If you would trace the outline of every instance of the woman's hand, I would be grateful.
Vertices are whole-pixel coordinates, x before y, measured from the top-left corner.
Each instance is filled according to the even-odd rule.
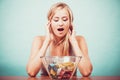
[[[76,33],[73,26],[72,32],[69,28],[68,34],[70,43],[71,41],[72,43],[75,39],[76,41]]]
[[[46,40],[50,43],[53,39],[53,34],[51,28],[51,22],[49,20],[46,27],[47,34],[46,32]]]

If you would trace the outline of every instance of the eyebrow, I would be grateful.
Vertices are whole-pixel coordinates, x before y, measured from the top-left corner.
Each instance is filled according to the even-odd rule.
[[[65,17],[61,17],[64,18],[69,18],[67,16],[63,16]]]
[[[52,17],[55,18],[60,18],[58,17]]]
[[[64,16],[61,18],[68,18],[68,16]],[[58,17],[53,17],[56,18],[60,18]]]

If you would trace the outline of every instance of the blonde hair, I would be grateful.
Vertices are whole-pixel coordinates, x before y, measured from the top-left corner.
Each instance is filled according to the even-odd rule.
[[[48,20],[51,21],[51,20],[54,15],[56,10],[59,9],[64,9],[64,8],[68,11],[70,22],[70,29],[74,28],[73,27],[72,25],[73,19],[73,14],[71,10],[67,4],[61,2],[57,2],[59,3],[54,4],[50,9],[47,16]],[[63,54],[61,55],[65,56],[63,55],[68,55],[70,50],[70,48],[69,50],[70,46],[68,38],[69,38],[67,33],[65,37],[66,38],[63,38],[60,42],[56,43],[59,44],[63,43],[64,47],[63,45],[63,52],[62,50]]]

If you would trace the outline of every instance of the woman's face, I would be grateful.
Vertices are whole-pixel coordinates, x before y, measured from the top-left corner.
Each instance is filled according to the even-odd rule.
[[[69,29],[70,21],[69,15],[67,10],[65,9],[57,9],[51,21],[51,25],[53,33],[54,33],[54,35],[61,38],[61,37],[65,36]]]

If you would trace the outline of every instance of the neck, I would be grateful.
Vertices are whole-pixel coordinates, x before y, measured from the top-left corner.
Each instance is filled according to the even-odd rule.
[[[64,40],[66,38],[62,37],[55,37],[54,44],[57,45],[61,44]]]

